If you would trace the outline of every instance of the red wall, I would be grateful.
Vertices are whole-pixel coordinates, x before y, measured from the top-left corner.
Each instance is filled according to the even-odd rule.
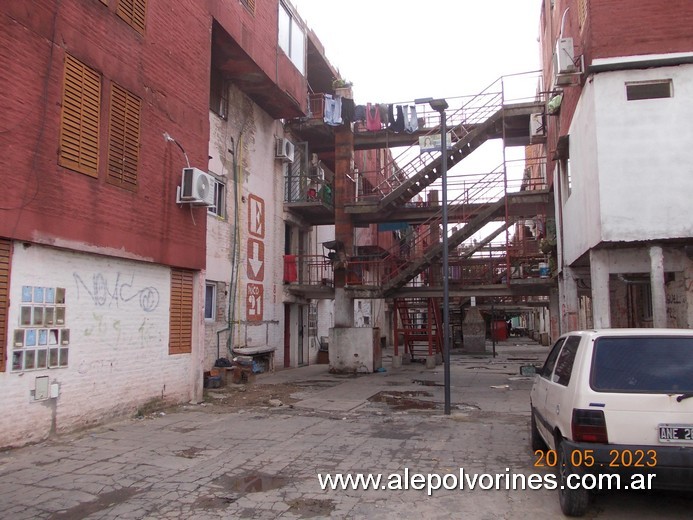
[[[589,4],[589,15],[591,26],[591,43],[592,57],[596,58],[693,51],[693,36],[691,32],[693,25],[693,3],[689,0],[591,0]]]
[[[162,133],[167,132],[183,146],[192,165],[206,170],[209,134],[208,98],[211,20],[203,3],[192,0],[148,0],[145,36],[141,36],[115,14],[115,0],[110,0],[111,8],[97,1],[5,0],[1,6],[0,53],[6,69],[0,80],[2,120],[0,124],[0,175],[3,187],[0,194],[0,236],[132,257],[194,270],[205,266],[206,209],[175,205],[175,196],[185,158],[177,145],[165,142]],[[99,179],[57,166],[64,54],[68,53],[102,74],[102,98]],[[137,193],[132,193],[106,183],[108,128],[108,106],[112,81],[142,98],[140,157]]]

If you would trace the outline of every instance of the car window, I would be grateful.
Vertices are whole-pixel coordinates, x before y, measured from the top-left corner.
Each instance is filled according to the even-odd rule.
[[[561,385],[566,386],[569,384],[575,359],[581,339],[580,336],[570,336],[566,341],[561,351],[556,363],[556,366],[552,380],[553,381]]]
[[[559,353],[562,345],[565,341],[565,338],[560,338],[554,345],[548,356],[540,373],[541,376],[547,379],[550,379]]]
[[[608,392],[669,393],[693,393],[693,337],[604,337],[596,340],[594,347],[590,383],[594,390]]]

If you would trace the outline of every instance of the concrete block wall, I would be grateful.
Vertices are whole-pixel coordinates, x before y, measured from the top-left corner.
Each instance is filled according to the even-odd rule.
[[[195,354],[168,355],[170,291],[170,268],[150,264],[67,251],[31,244],[17,242],[12,262],[8,338],[12,338],[19,325],[23,286],[65,288],[66,327],[70,330],[68,367],[13,371],[11,363],[13,342],[8,340],[9,360],[6,373],[0,373],[0,391],[3,395],[0,428],[0,446],[19,445],[44,439],[52,432],[63,432],[98,423],[115,416],[134,414],[138,407],[155,399],[171,403],[191,400],[195,396],[196,372]],[[49,376],[49,382],[59,384],[59,397],[36,402],[31,395],[38,376]]]

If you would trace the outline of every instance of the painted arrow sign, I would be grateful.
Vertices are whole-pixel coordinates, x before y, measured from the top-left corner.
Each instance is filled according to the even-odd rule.
[[[247,275],[248,279],[256,281],[264,281],[264,255],[265,251],[264,244],[262,241],[252,238],[248,238],[247,245]]]

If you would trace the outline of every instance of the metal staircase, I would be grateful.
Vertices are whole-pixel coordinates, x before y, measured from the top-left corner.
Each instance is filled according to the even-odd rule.
[[[427,356],[432,356],[436,354],[442,354],[442,346],[443,342],[442,333],[442,319],[439,298],[394,298],[394,304],[396,320],[394,325],[395,345],[395,353],[398,353],[400,338],[403,342],[404,352],[412,360],[419,358],[423,359]]]
[[[497,201],[488,205],[477,213],[469,222],[460,229],[450,235],[448,239],[448,252],[444,252],[442,242],[428,244],[421,239],[422,250],[420,255],[415,255],[415,259],[406,264],[399,269],[391,273],[391,277],[386,281],[383,287],[383,294],[388,295],[405,285],[433,264],[437,263],[443,254],[448,253],[464,241],[470,238],[484,226],[499,216],[505,213],[505,196]],[[469,256],[474,253],[474,248],[464,253]],[[498,231],[492,234],[497,235]]]

